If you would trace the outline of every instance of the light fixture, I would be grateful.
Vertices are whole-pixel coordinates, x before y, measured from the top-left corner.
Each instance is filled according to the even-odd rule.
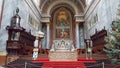
[[[43,38],[45,34],[43,32],[39,31],[37,32],[36,33],[37,37]]]

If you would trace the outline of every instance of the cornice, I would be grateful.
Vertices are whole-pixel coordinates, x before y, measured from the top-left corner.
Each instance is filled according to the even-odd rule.
[[[100,2],[102,0],[94,0],[93,3],[92,3],[87,7],[86,8],[84,13],[85,19],[85,20],[88,19],[88,18],[92,13]]]
[[[34,15],[35,15],[38,20],[42,19],[41,18],[40,10],[36,7],[32,0],[24,0],[25,2],[32,11]]]

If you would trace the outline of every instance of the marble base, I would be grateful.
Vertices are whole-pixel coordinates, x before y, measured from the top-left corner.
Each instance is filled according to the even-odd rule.
[[[77,51],[50,51],[49,54],[49,60],[52,61],[77,61],[78,55],[77,56]]]

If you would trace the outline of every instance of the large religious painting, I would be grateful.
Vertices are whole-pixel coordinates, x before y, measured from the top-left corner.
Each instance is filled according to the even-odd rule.
[[[70,13],[66,8],[62,7],[63,8],[58,9],[55,14],[54,17],[54,29],[55,39],[70,39],[71,37],[71,28],[72,18]]]

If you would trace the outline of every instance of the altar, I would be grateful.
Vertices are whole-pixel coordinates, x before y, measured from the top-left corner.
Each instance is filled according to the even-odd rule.
[[[49,53],[49,57],[48,55],[50,61],[77,61],[78,55],[77,57],[77,52],[74,46],[73,47],[73,42],[70,40],[54,40],[53,43],[52,47]]]

